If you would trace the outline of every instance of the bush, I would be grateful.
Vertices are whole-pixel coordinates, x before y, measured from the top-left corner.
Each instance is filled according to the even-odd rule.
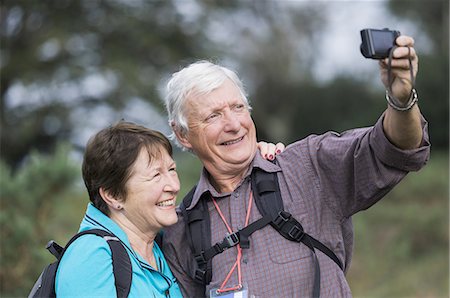
[[[29,159],[14,175],[2,161],[0,165],[1,181],[0,179],[1,199],[0,219],[1,255],[0,290],[1,296],[24,296],[28,293],[37,277],[45,264],[52,260],[51,256],[44,248],[49,239],[62,239],[70,228],[74,233],[77,229],[72,219],[75,215],[79,222],[80,214],[73,209],[74,203],[81,201],[74,188],[80,172],[68,158],[69,146],[60,145],[53,156],[46,156],[34,153],[30,155]]]

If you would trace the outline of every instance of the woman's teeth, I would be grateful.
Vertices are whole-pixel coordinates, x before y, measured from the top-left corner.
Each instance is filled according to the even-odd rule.
[[[167,200],[156,204],[156,205],[161,207],[170,206],[174,206],[175,204],[175,199],[170,199],[172,200]]]

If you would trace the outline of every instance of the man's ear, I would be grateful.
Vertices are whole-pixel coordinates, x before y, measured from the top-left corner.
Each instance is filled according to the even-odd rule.
[[[191,150],[192,149],[192,145],[191,144],[186,137],[184,133],[181,133],[179,128],[172,122],[171,125],[172,129],[175,134],[177,138],[178,142],[186,148]]]
[[[102,187],[100,187],[99,192],[102,198],[109,207],[111,209],[119,210],[123,208],[123,207],[120,201],[119,201],[114,197],[107,191]]]

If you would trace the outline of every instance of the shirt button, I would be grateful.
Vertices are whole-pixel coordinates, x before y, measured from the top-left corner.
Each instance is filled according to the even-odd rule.
[[[240,195],[236,192],[232,195],[236,198],[240,197],[238,196]]]
[[[244,264],[247,264],[248,263],[248,259],[247,258],[243,258],[243,260],[242,260]]]

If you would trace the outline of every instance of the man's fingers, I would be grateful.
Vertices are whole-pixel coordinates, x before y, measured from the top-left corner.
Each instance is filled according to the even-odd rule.
[[[404,47],[399,47],[395,49],[393,54],[393,58],[391,62],[391,66],[393,69],[396,68],[402,70],[402,69],[406,69],[406,70],[410,68],[409,58],[411,58],[412,63],[413,67],[417,67],[418,57],[414,48],[410,48]],[[387,68],[389,62],[389,58],[385,58],[380,60],[379,63],[382,68]]]
[[[410,64],[408,59],[397,59],[392,61],[391,66],[394,69],[405,70],[409,70],[410,68]]]
[[[415,49],[412,47],[398,47],[394,50],[393,57],[397,59],[402,58],[406,58],[411,57],[411,59],[415,59],[415,58],[417,55]]]
[[[397,60],[406,59],[406,61],[408,61],[409,56],[413,62],[416,59],[418,59],[417,54],[414,48],[410,47],[408,51],[408,47],[397,47],[394,51],[393,55],[392,64]],[[383,65],[387,65],[389,60],[389,58],[385,58],[380,60],[380,64]]]
[[[404,35],[402,35],[398,37],[395,42],[396,42],[397,45],[401,47],[407,47],[405,46],[413,47],[414,45],[414,39],[412,37]]]

